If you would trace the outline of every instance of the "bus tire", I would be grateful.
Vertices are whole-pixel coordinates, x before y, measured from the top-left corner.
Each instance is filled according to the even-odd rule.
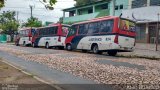
[[[96,43],[94,46],[93,44],[92,50],[94,54],[102,54],[102,51],[99,51],[98,45]]]
[[[66,48],[68,51],[72,51],[72,47],[71,44],[67,44]]]
[[[24,46],[26,46],[26,42],[24,40],[23,45]]]
[[[49,49],[50,47],[48,41],[45,46],[46,49]]]
[[[18,42],[16,42],[15,45],[18,46],[19,46]]]
[[[87,53],[87,50],[82,50],[83,53]]]
[[[117,52],[118,51],[108,51],[108,55],[111,56],[116,56]]]
[[[33,44],[32,42],[32,47],[35,48],[36,47],[34,42]]]

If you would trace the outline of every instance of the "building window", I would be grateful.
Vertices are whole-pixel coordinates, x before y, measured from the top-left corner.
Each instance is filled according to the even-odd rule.
[[[88,14],[93,13],[93,9],[88,9]]]
[[[147,0],[133,0],[132,3],[132,8],[136,8],[143,7],[147,6]]]
[[[78,10],[79,15],[82,15],[82,10]]]
[[[124,8],[123,5],[120,5],[120,9],[123,9]]]
[[[145,32],[146,26],[142,24],[143,25],[137,25],[136,30],[136,35],[137,33],[136,38],[138,40],[144,40],[145,38]]]
[[[150,6],[160,6],[160,0],[150,0]]]
[[[101,5],[101,8],[104,9],[108,9],[108,3],[106,4]]]
[[[75,11],[70,11],[69,13],[69,17],[74,16],[75,16]]]
[[[115,10],[118,10],[118,6],[115,6]]]

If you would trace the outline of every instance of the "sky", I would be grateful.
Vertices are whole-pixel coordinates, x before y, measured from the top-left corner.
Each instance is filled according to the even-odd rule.
[[[38,18],[39,20],[43,21],[43,23],[47,21],[52,22],[56,22],[60,19],[59,18],[63,16],[63,12],[62,11],[63,9],[73,7],[75,3],[73,0],[57,0],[57,2],[54,6],[54,10],[47,10],[42,3],[39,2],[39,0],[7,0],[5,4],[5,7],[0,10],[0,12],[5,11],[9,11],[7,10],[14,11],[15,11],[19,13],[18,15],[19,21],[23,23],[24,22],[30,17],[30,10],[29,6],[31,5],[34,6],[33,11],[33,16]],[[44,0],[40,0],[42,1]]]

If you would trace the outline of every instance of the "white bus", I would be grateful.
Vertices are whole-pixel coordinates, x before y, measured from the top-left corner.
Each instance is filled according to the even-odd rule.
[[[32,46],[35,47],[44,47],[48,49],[49,48],[53,47],[57,47],[61,49],[62,49],[64,48],[66,36],[68,32],[69,25],[66,25],[58,23],[59,24],[56,24],[45,27],[38,28],[32,31]]]
[[[18,30],[18,32],[16,34],[16,38],[15,43],[17,46],[20,45],[26,46],[31,45],[32,36],[31,32],[31,28],[25,28]]]
[[[101,54],[103,52],[108,52],[109,55],[114,56],[118,53],[116,52],[129,52],[134,50],[135,44],[135,35],[136,37],[135,28],[135,22],[134,22],[130,20],[118,17],[112,16],[105,16],[107,17],[103,17],[94,19],[87,21],[76,23],[71,26],[71,30],[69,30],[69,32],[65,41],[65,46],[67,50],[82,50],[83,52],[92,51],[95,53]]]

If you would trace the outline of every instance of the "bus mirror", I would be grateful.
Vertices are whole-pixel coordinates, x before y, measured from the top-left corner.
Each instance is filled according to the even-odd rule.
[[[123,14],[121,13],[119,17],[121,18]]]

